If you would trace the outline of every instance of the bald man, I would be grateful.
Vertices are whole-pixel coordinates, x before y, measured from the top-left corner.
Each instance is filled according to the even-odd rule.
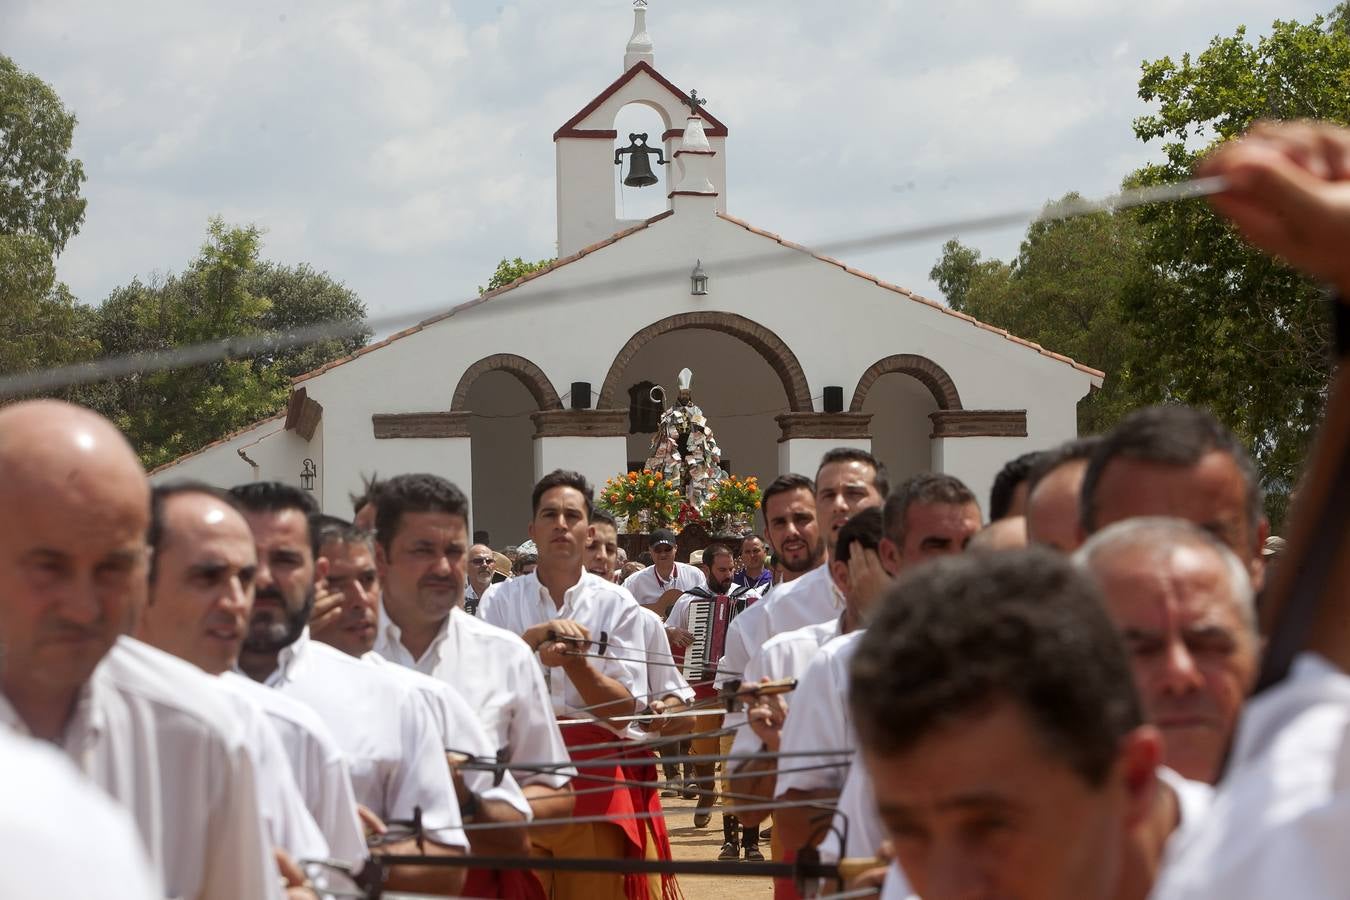
[[[277,872],[262,827],[254,772],[241,724],[210,678],[193,666],[123,635],[131,628],[145,600],[148,557],[149,488],[136,454],[110,422],[87,410],[53,400],[16,403],[0,413],[0,509],[0,664],[0,723],[59,746],[114,800],[131,812],[168,895],[201,900],[281,896]]]

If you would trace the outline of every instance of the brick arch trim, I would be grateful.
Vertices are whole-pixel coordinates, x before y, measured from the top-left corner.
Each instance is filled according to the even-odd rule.
[[[479,360],[471,365],[464,373],[456,386],[451,403],[451,412],[466,411],[467,396],[475,381],[484,374],[495,371],[504,371],[514,376],[532,395],[539,409],[543,411],[562,409],[561,401],[550,380],[538,366],[526,358],[513,354],[495,354]]]
[[[629,338],[612,362],[600,391],[597,408],[608,409],[616,406],[621,388],[620,381],[629,364],[641,348],[662,335],[680,330],[703,329],[715,331],[735,337],[751,347],[771,366],[780,378],[791,412],[810,412],[814,409],[806,377],[794,352],[773,332],[752,320],[736,314],[718,311],[699,311],[677,314],[648,325]]]
[[[926,357],[912,354],[896,354],[879,360],[867,369],[860,378],[851,402],[850,411],[861,412],[868,393],[876,381],[886,374],[899,373],[911,376],[921,382],[932,394],[940,410],[959,410],[963,408],[955,383],[944,369]]]

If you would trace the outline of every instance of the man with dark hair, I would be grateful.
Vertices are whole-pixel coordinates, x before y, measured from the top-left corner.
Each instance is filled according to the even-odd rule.
[[[508,750],[510,760],[564,759],[566,751],[539,668],[529,648],[516,636],[466,612],[463,605],[465,545],[467,541],[468,509],[463,493],[449,481],[431,474],[408,474],[383,482],[375,560],[380,594],[375,597],[378,617],[374,649],[384,659],[438,680],[459,691],[474,710],[496,748]],[[572,812],[571,795],[565,792],[573,770],[566,768],[547,772],[511,769],[538,818],[558,819]]]
[[[540,852],[555,856],[641,856],[652,840],[663,858],[669,858],[669,843],[659,816],[645,822],[631,817],[637,805],[659,813],[659,799],[651,788],[624,788],[636,772],[656,779],[653,767],[620,765],[611,751],[589,749],[596,744],[603,748],[620,737],[640,742],[644,734],[635,724],[609,720],[637,713],[640,705],[634,698],[646,692],[645,645],[639,606],[625,589],[584,570],[585,547],[590,531],[591,489],[583,475],[559,469],[543,477],[532,490],[532,517],[527,531],[538,549],[539,565],[533,574],[496,585],[479,608],[482,619],[520,636],[535,652],[546,671],[554,714],[568,721],[561,732],[577,761],[605,754],[615,765],[598,769],[588,766],[575,781],[578,792],[575,816],[582,821],[556,830],[545,843],[535,840]],[[600,898],[623,890],[624,878],[605,874],[554,873],[551,887],[574,897],[584,891]],[[612,817],[610,822],[590,822],[595,816]]]
[[[624,580],[623,585],[634,597],[640,605],[653,607],[658,614],[666,614],[678,597],[693,588],[706,586],[706,579],[702,570],[697,566],[678,561],[676,557],[677,542],[675,533],[669,529],[661,528],[651,532],[648,548],[654,563],[636,575]]]
[[[863,628],[877,595],[874,591],[852,591],[850,572],[857,569],[855,559],[866,552],[876,553],[882,538],[882,514],[878,507],[868,507],[856,513],[840,531],[830,566],[831,577],[846,602],[842,613],[833,619],[770,637],[752,658],[742,678],[747,683],[803,677],[822,649],[841,635]],[[843,743],[848,738],[842,725],[839,734],[821,734],[820,722],[831,718],[827,710],[816,708],[821,704],[840,705],[841,691],[829,696],[806,696],[797,691],[790,698],[781,694],[759,699],[749,713],[747,724],[740,726],[731,753],[753,753],[762,747],[770,751],[819,749],[822,741]],[[837,784],[804,788],[784,784],[784,779],[771,772],[777,765],[766,759],[737,767],[742,772],[768,771],[766,775],[741,781],[736,790],[768,800],[792,790],[791,800],[826,798],[837,792]],[[813,809],[775,809],[775,855],[796,850],[811,840]],[[799,745],[791,748],[782,745],[789,707],[798,711],[792,720],[797,726]],[[745,820],[757,823],[767,818],[769,810],[746,813]],[[837,773],[837,782],[843,782],[843,770]],[[790,768],[802,768],[795,760]],[[825,731],[834,727],[832,719]]]
[[[618,583],[618,561],[619,553],[617,524],[613,516],[602,510],[597,509],[592,512],[587,543],[586,567],[588,571],[606,580]]]
[[[1033,549],[941,560],[905,575],[883,600],[852,656],[849,702],[863,760],[871,776],[881,816],[913,892],[929,900],[985,894],[1071,900],[1104,900],[1115,896],[1124,876],[1130,832],[1153,813],[1161,745],[1159,733],[1144,722],[1123,649],[1094,586],[1059,555]]]
[[[742,538],[740,546],[740,570],[734,575],[733,580],[736,585],[754,588],[762,592],[767,591],[773,582],[772,572],[766,564],[766,549],[764,539],[757,534],[752,533]]]
[[[534,553],[521,553],[517,557],[513,564],[513,575],[517,577],[528,575],[533,573],[537,568],[539,560],[538,555]]]
[[[940,473],[921,473],[906,480],[887,496],[883,509],[884,536],[880,549],[880,559],[885,569],[893,578],[907,568],[936,557],[961,553],[980,527],[981,517],[977,500],[967,486],[954,476]]]
[[[0,639],[0,729],[48,742],[62,751],[104,792],[132,815],[165,896],[210,900],[279,897],[277,869],[262,826],[253,760],[247,750],[243,725],[213,679],[186,662],[125,635],[143,606],[147,588],[150,491],[138,457],[112,423],[90,411],[66,403],[45,400],[12,403],[0,411],[0,507]],[[9,770],[9,778],[23,779],[23,770]]]
[[[1258,591],[1264,580],[1264,566],[1261,552],[1269,530],[1258,472],[1243,444],[1209,412],[1184,405],[1161,405],[1138,410],[1125,417],[1098,445],[1090,458],[1082,486],[1081,527],[1084,537],[1114,522],[1134,516],[1157,515],[1184,518],[1215,534],[1245,562]]]
[[[377,508],[377,499],[381,483],[376,472],[362,478],[362,493],[349,495],[353,511],[352,523],[359,528],[373,533],[375,526],[375,516]]]
[[[1101,441],[1101,437],[1089,437],[1069,441],[1041,455],[1027,480],[1026,531],[1028,542],[1047,546],[1065,553],[1073,552],[1082,542],[1079,524],[1079,514],[1082,486],[1090,457]]]
[[[203,483],[183,482],[152,489],[150,539],[155,561],[149,580],[149,600],[137,628],[136,637],[215,676],[245,725],[249,749],[254,758],[264,816],[273,843],[296,859],[338,858],[359,865],[366,855],[345,765],[336,770],[342,781],[329,780],[324,786],[339,793],[336,797],[325,798],[303,795],[297,779],[309,777],[314,751],[337,750],[327,732],[308,731],[278,695],[232,672],[248,625],[257,563],[251,530],[229,494]],[[334,850],[317,820],[322,815],[330,828],[338,823]],[[345,807],[334,817],[325,806],[342,798]]]
[[[989,503],[989,522],[995,522],[1007,517],[1024,515],[1028,496],[1028,478],[1042,455],[1042,451],[1034,451],[1020,455],[1006,463],[996,476],[991,487]]]
[[[231,489],[253,534],[258,560],[255,604],[239,667],[251,678],[307,704],[319,714],[350,758],[356,799],[382,819],[412,820],[419,806],[427,839],[422,845],[429,854],[462,855],[467,845],[454,789],[431,711],[421,697],[389,674],[311,639],[305,623],[313,603],[316,581],[327,576],[327,562],[316,562],[314,545],[319,535],[310,526],[317,513],[313,499],[303,490],[274,482],[255,482]],[[459,892],[465,878],[462,869],[396,867],[393,876],[400,889]],[[382,847],[387,852],[419,852],[417,841],[410,839]]]

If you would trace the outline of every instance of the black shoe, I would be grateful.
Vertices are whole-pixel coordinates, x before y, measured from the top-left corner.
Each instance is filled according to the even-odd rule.
[[[703,828],[707,827],[710,821],[711,815],[711,811],[696,811],[694,816],[693,823],[695,828]]]
[[[740,855],[740,848],[735,842],[727,841],[722,847],[718,857],[719,861],[735,861],[739,859]]]
[[[683,799],[690,800],[696,799],[699,797],[698,790],[698,784],[693,782],[689,782],[684,785],[682,796]]]
[[[763,862],[765,858],[757,846],[745,846],[744,859],[748,861]]]

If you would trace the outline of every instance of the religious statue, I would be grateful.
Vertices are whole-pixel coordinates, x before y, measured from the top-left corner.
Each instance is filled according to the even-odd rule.
[[[679,373],[677,398],[670,408],[663,411],[651,447],[651,455],[646,462],[646,468],[661,472],[666,480],[676,487],[695,509],[701,509],[715,485],[726,476],[720,465],[721,451],[701,409],[693,403],[691,369],[685,368]],[[661,403],[665,398],[665,391],[660,386],[652,388],[652,398]]]

